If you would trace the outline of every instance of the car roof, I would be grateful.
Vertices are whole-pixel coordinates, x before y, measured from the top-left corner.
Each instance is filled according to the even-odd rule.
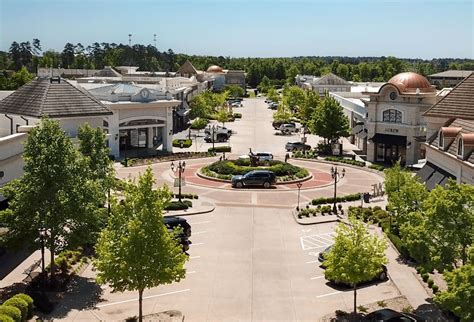
[[[253,170],[247,173],[269,173],[274,174],[273,171],[267,170]]]
[[[272,153],[270,152],[255,152],[255,154],[265,154],[272,155]]]
[[[378,310],[371,313],[366,316],[368,318],[383,318],[384,320],[388,319],[392,319],[392,318],[404,316],[404,315],[391,309],[380,309],[382,310]]]

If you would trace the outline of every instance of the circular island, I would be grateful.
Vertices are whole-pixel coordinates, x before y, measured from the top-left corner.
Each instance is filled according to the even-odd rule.
[[[273,172],[276,177],[276,184],[291,183],[301,182],[311,179],[312,176],[307,169],[277,160],[263,161],[259,161],[256,166],[250,166],[250,159],[238,159],[234,160],[221,160],[213,163],[200,169],[198,173],[201,177],[212,180],[216,180],[224,182],[231,182],[232,177],[238,175],[243,175],[251,171],[258,170],[268,170]]]

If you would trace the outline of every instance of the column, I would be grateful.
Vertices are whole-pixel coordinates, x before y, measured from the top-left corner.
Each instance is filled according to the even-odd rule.
[[[147,127],[147,148],[153,148],[153,135],[154,137],[153,127],[149,127],[148,129]]]
[[[107,121],[108,119],[109,143],[109,147],[111,150],[110,154],[111,153],[116,159],[120,157],[119,140],[119,118],[118,111],[114,111],[112,115],[108,116]]]
[[[163,126],[163,150],[172,153],[173,151],[172,143],[173,137],[173,113],[171,105],[170,107],[167,107],[166,120],[166,124],[164,128]]]

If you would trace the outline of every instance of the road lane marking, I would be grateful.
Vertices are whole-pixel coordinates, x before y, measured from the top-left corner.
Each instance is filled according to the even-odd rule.
[[[202,257],[200,256],[193,256],[188,258],[192,259],[196,259]]]
[[[323,276],[319,276],[310,278],[312,280],[320,279],[325,277],[324,274]]]
[[[158,294],[149,296],[143,297],[143,300],[152,298],[164,296],[169,295],[186,292],[190,291],[190,289],[185,289],[183,290],[175,291],[171,292]],[[138,298],[133,298],[135,299],[132,299],[121,301],[98,305],[95,307],[100,308],[115,305],[132,302],[134,301],[138,301]]]
[[[192,243],[191,246],[203,245],[205,243]]]
[[[334,295],[341,293],[343,292],[341,291],[337,291],[335,292],[329,293],[317,296],[316,297],[316,298],[320,298]]]
[[[197,272],[195,271],[190,271],[185,273],[189,274],[193,274]]]
[[[193,232],[192,235],[203,234],[208,232],[206,231],[201,231],[197,232]]]
[[[319,260],[315,260],[306,262],[308,264],[315,263],[319,262]]]

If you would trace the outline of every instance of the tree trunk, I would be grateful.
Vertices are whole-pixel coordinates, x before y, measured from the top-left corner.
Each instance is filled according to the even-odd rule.
[[[143,289],[142,289],[140,290],[139,291],[139,322],[142,322],[143,320],[142,303]]]
[[[354,293],[354,317],[357,313],[357,308],[356,304],[357,300],[357,287],[355,283],[353,287]]]

